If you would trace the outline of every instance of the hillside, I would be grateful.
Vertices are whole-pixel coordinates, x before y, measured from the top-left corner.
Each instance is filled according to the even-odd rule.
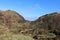
[[[11,10],[2,11],[0,10],[0,40],[4,40],[5,38],[6,40],[13,40],[13,39],[20,40],[22,39],[22,40],[25,40],[26,39],[26,40],[60,40],[60,18],[59,17],[60,17],[60,13],[57,13],[58,12],[50,13],[50,14],[47,14],[40,17],[34,21],[28,21],[24,19],[24,17],[18,14],[17,12]],[[26,37],[28,37],[27,39]],[[10,37],[11,39],[9,39]],[[15,38],[16,35],[16,38]],[[22,35],[21,34],[22,34]],[[19,36],[19,37],[18,37]],[[12,38],[11,37],[12,37]],[[20,37],[20,38],[19,37]],[[22,38],[21,38],[22,37]]]
[[[0,40],[33,40],[33,38],[27,35],[28,36],[23,35],[21,31],[24,31],[26,27],[29,26],[30,25],[29,22],[28,22],[20,15],[16,12],[11,10],[1,11],[0,9]],[[26,25],[27,25],[27,26],[26,26]]]
[[[41,25],[39,27],[43,28],[47,30],[53,30],[60,31],[60,13],[54,12],[56,13],[47,14],[43,16],[38,18],[35,22],[37,25]]]
[[[21,20],[21,22],[26,20],[20,15],[16,12],[15,11],[7,10],[5,11],[0,11],[0,17],[5,20],[7,22],[8,21],[13,22],[17,22],[15,21],[20,22]],[[2,18],[2,17],[3,17],[4,18]]]
[[[11,10],[1,11],[0,9],[0,28],[3,32],[3,30],[7,31],[5,30],[14,31],[12,30],[17,31],[17,28],[19,32],[20,29],[18,28],[22,26],[20,24],[27,22],[26,21],[23,17],[16,12]]]
[[[36,28],[43,29],[45,29],[43,30],[47,33],[52,33],[56,35],[58,38],[59,36],[59,38],[53,40],[56,40],[60,40],[60,39],[59,39],[60,37],[60,17],[60,13],[56,12],[48,14],[47,14],[40,17],[32,23],[35,23],[36,24]]]

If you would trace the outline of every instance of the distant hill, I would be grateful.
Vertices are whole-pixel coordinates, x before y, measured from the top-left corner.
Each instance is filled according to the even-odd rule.
[[[9,31],[16,31],[17,30],[17,31],[19,31],[19,27],[21,27],[21,23],[23,25],[22,23],[25,23],[27,21],[20,15],[17,12],[11,10],[2,11],[0,10],[0,27],[1,29],[4,30],[4,29],[7,30],[8,29]],[[2,27],[4,27],[4,29]],[[5,29],[6,27],[7,29]],[[16,30],[15,29],[16,29]],[[17,29],[18,29],[18,30]]]
[[[57,40],[57,39],[59,40],[60,39],[60,13],[57,12],[51,13],[50,14],[47,14],[40,17],[34,21],[25,20],[24,17],[19,14],[20,14],[14,11],[11,10],[2,11],[0,10],[0,35],[3,35],[2,38],[4,37],[4,35],[6,36],[5,34],[7,34],[8,37],[5,38],[11,37],[9,36],[10,34],[9,33],[11,33],[15,35],[17,34],[17,35],[21,35],[22,34],[22,35],[28,36],[32,38],[32,40],[34,39],[34,40],[40,40],[41,38],[42,40],[51,40],[52,39],[52,40]],[[1,36],[0,36],[1,39]],[[4,34],[4,35],[3,34]],[[12,36],[12,35],[11,36]],[[19,37],[18,37],[19,38]],[[29,39],[28,40],[29,40]]]
[[[55,12],[53,13],[47,14],[38,18],[35,22],[37,25],[40,25],[40,27],[50,30],[54,30],[52,29],[56,30],[60,30],[60,13]]]
[[[41,36],[41,34],[45,35],[43,34],[48,34],[52,33],[56,35],[56,38],[52,39],[54,40],[58,40],[56,39],[60,40],[60,13],[56,12],[48,14],[47,14],[40,17],[36,20],[31,22],[31,25],[32,23],[35,29],[36,27],[37,31],[35,30],[36,33],[34,33],[39,35],[40,34]],[[49,40],[51,40],[50,38]],[[37,33],[37,32],[38,32],[39,33]],[[37,36],[37,38],[38,38],[38,37]]]
[[[4,17],[1,19],[4,19],[7,23],[8,21],[13,22],[11,21],[17,22],[15,21],[20,22],[22,22],[26,20],[20,15],[16,12],[11,10],[7,10],[5,11],[0,11],[0,17]]]

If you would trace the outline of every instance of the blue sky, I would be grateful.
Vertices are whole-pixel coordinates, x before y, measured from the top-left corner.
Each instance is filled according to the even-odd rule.
[[[27,20],[35,20],[39,17],[46,14],[54,12],[60,12],[60,0],[0,0],[0,10],[13,10],[17,12],[21,15]]]

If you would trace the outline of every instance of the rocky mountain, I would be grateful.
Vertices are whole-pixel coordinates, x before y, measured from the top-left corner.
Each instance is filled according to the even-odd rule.
[[[0,29],[4,30],[5,28],[5,30],[14,31],[19,31],[19,26],[20,28],[23,24],[24,23],[27,21],[20,15],[16,12],[11,10],[1,11],[0,9]],[[22,25],[21,26],[21,24],[22,24]],[[2,29],[2,27],[3,27],[3,28]],[[7,29],[6,30],[6,28],[7,28]]]
[[[53,13],[47,14],[43,16],[38,18],[35,22],[37,25],[41,25],[38,27],[42,28],[41,27],[47,30],[53,30],[60,31],[60,13],[54,12],[56,13]]]
[[[14,11],[8,10],[6,11],[0,11],[0,17],[5,20],[6,22],[10,21],[11,22],[17,22],[15,21],[19,22],[22,22],[26,20],[20,15],[16,12]],[[4,18],[2,18],[2,17],[3,17]]]
[[[37,20],[34,21],[28,21],[24,19],[25,18],[17,13],[17,12],[11,10],[2,11],[0,10],[0,35],[3,35],[2,38],[0,37],[1,39],[0,40],[3,38],[4,38],[4,35],[6,36],[11,37],[13,33],[13,36],[15,36],[16,35],[17,36],[17,35],[21,35],[21,34],[25,36],[28,36],[30,38],[34,39],[34,40],[60,40],[60,13],[57,12],[51,13],[50,14],[47,14],[40,17]],[[17,38],[19,38],[18,36]],[[15,37],[12,37],[15,38]],[[4,34],[4,35],[3,34]],[[6,34],[6,35],[5,34]],[[10,35],[11,35],[11,36]],[[7,38],[7,37],[6,37]]]
[[[47,14],[40,17],[32,23],[35,23],[36,25],[36,29],[38,26],[39,29],[43,29],[47,31],[48,33],[52,33],[56,35],[58,38],[60,35],[60,13],[56,12],[48,14]],[[56,40],[60,40],[59,38],[57,39],[53,39]]]

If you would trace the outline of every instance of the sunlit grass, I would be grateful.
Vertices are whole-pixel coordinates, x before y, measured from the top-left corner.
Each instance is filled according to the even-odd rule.
[[[57,36],[55,34],[51,33],[47,34],[38,35],[38,37],[43,38],[55,38]]]
[[[17,34],[9,33],[5,33],[7,34],[0,35],[0,40],[32,40],[34,39],[29,36],[26,36],[22,34]]]

